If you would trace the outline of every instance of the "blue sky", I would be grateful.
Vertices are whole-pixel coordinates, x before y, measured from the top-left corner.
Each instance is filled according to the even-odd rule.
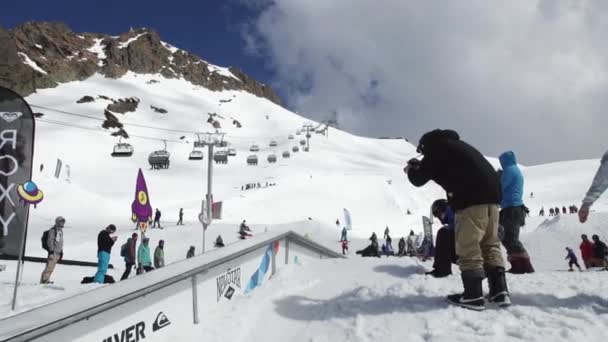
[[[165,41],[196,54],[214,64],[225,66],[237,66],[253,77],[268,84],[272,75],[265,66],[265,58],[246,53],[245,44],[241,33],[244,25],[253,20],[258,11],[250,6],[243,6],[237,1],[212,0],[208,1],[168,1],[150,0],[146,1],[116,0],[93,1],[87,0],[21,0],[3,2],[0,14],[0,25],[8,29],[27,21],[61,21],[67,23],[74,32],[90,32],[116,34],[128,31],[130,27],[145,27],[155,29]]]

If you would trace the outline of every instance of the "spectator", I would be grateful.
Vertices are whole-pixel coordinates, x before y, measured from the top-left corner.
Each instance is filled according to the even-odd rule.
[[[164,240],[159,240],[158,246],[155,248],[154,255],[154,267],[158,269],[165,266],[164,249]]]
[[[46,265],[41,277],[40,284],[46,284],[53,283],[50,278],[58,261],[62,259],[63,255],[63,246],[64,242],[63,235],[63,230],[66,221],[64,217],[58,216],[55,220],[55,225],[48,230],[48,234],[46,240],[47,251],[48,253]]]
[[[96,273],[94,277],[94,282],[104,284],[106,275],[109,265],[111,250],[117,238],[116,236],[110,236],[116,232],[116,225],[110,224],[103,230],[98,234],[97,241],[98,249],[97,253],[98,259],[98,268]]]
[[[137,254],[138,264],[138,275],[144,272],[148,272],[154,269],[152,266],[152,262],[150,254],[149,243],[149,238],[144,237],[142,243],[140,243]]]
[[[131,270],[136,264],[136,249],[138,236],[137,233],[133,233],[131,237],[127,241],[121,248],[121,256],[123,256],[125,263],[125,270],[121,277],[121,280],[125,280],[129,277]]]

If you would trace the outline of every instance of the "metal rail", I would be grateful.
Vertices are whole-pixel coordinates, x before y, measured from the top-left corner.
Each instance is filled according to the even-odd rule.
[[[174,275],[169,276],[163,280],[151,283],[142,281],[140,286],[129,286],[128,290],[109,299],[100,298],[96,301],[95,296],[91,296],[92,292],[100,292],[110,287],[128,286],[133,284],[119,283],[84,293],[0,320],[0,341],[14,342],[27,341],[41,337],[80,321],[85,320],[121,305],[165,288],[185,280],[191,280],[193,286],[214,276],[210,271],[225,264],[236,261],[277,241],[285,241],[286,263],[290,244],[294,244],[304,248],[314,253],[318,253],[320,257],[337,258],[345,258],[341,254],[290,231],[276,235],[234,252],[186,270],[176,270]],[[182,262],[166,266],[162,271],[169,271],[172,267],[177,268]],[[198,310],[195,306],[193,314],[195,325],[198,318]],[[214,255],[206,254],[187,260],[191,261],[196,258],[208,258]],[[84,308],[82,303],[78,305],[84,296],[89,299]],[[66,307],[76,307],[71,313],[61,309]],[[55,313],[52,315],[37,315],[45,312]],[[231,247],[240,247],[241,244],[236,244]]]

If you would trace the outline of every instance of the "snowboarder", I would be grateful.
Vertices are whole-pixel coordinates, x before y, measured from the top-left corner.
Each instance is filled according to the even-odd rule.
[[[186,258],[191,258],[195,256],[195,246],[190,246],[187,252]]]
[[[590,261],[590,267],[606,267],[605,259],[608,249],[604,242],[600,240],[598,235],[593,235],[592,240],[594,241],[593,246],[593,256]]]
[[[164,249],[164,240],[159,240],[158,245],[155,249],[154,254],[154,267],[158,269],[165,266]]]
[[[94,277],[94,282],[103,284],[104,283],[110,260],[111,249],[117,239],[117,236],[110,236],[115,233],[116,229],[115,225],[110,224],[103,230],[98,234],[97,241],[98,249],[97,253],[98,261],[98,268],[96,273]]]
[[[340,241],[346,241],[348,240],[347,235],[347,228],[345,227],[344,226],[341,232],[341,236]]]
[[[577,258],[573,250],[568,247],[566,247],[567,255],[565,259],[568,259],[569,261],[569,271],[573,271],[573,270],[572,266],[575,265],[578,269],[579,271],[583,271],[582,270],[577,261]]]
[[[588,218],[591,207],[595,202],[608,188],[608,150],[602,158],[600,166],[595,175],[592,183],[585,197],[582,202],[581,206],[578,212],[579,220],[582,223],[586,222]]]
[[[451,264],[456,262],[454,231],[454,214],[452,210],[449,206],[447,200],[443,199],[439,199],[433,203],[431,209],[432,215],[440,221],[444,225],[437,232],[436,241],[435,256],[432,271],[425,273],[437,278],[445,277],[452,274],[451,268]]]
[[[183,208],[180,208],[179,215],[178,213],[179,218],[177,224],[175,225],[184,225],[183,222]]]
[[[398,244],[398,256],[403,257],[401,256],[405,256],[405,251],[406,245],[405,238],[402,237],[399,241]]]
[[[252,236],[251,231],[251,229],[246,225],[246,221],[244,219],[239,228],[239,230],[238,234],[239,234],[241,239],[245,239],[248,237]]]
[[[483,155],[472,146],[461,140],[456,131],[439,129],[427,133],[421,138],[417,151],[423,155],[423,160],[410,159],[404,170],[412,184],[419,187],[432,180],[446,190],[448,201],[455,212],[455,227],[456,253],[459,257],[459,263],[464,290],[462,294],[448,295],[448,301],[453,304],[475,310],[485,310],[482,283],[483,279],[487,276],[490,290],[489,301],[504,307],[511,304],[505,276],[504,263],[500,249],[500,242],[498,238],[498,215],[500,199],[500,181],[495,170]]]
[[[359,254],[363,257],[381,257],[377,240],[372,240],[372,241],[369,246],[362,250],[356,251],[356,254]]]
[[[55,220],[55,225],[48,230],[48,234],[45,240],[48,253],[46,265],[41,275],[40,284],[47,284],[51,283],[50,278],[58,261],[62,259],[63,255],[63,230],[66,221],[64,217],[58,216]]]
[[[155,269],[152,266],[152,262],[150,254],[149,243],[149,238],[144,237],[138,248],[137,254],[138,266],[137,273],[140,274],[144,272],[148,272]]]
[[[121,248],[121,256],[123,256],[125,263],[125,270],[121,277],[121,281],[122,280],[128,279],[132,268],[136,265],[136,249],[138,236],[137,233],[133,233],[131,237],[127,241]]]
[[[378,243],[377,242],[377,236],[375,232],[374,231],[369,239],[370,241]]]
[[[222,235],[218,235],[217,239],[216,237],[215,245],[213,246],[220,248],[225,246],[225,245],[221,236]]]
[[[160,223],[161,213],[159,209],[157,208],[155,212],[154,220],[152,228],[157,228],[155,227],[162,228],[161,224]]]
[[[582,241],[580,245],[579,246],[584,264],[587,269],[592,266],[591,265],[591,260],[593,256],[593,244],[592,242],[588,240],[588,236],[586,234],[582,234],[581,237]]]
[[[521,228],[525,223],[526,212],[523,201],[523,195],[524,181],[523,176],[518,166],[514,152],[508,151],[500,155],[499,159],[503,170],[501,181],[502,195],[500,217],[500,224],[503,228],[504,236],[503,234],[502,243],[507,252],[507,259],[511,264],[511,269],[507,272],[515,274],[533,273],[534,269],[530,261],[530,258],[525,248],[519,238]]]

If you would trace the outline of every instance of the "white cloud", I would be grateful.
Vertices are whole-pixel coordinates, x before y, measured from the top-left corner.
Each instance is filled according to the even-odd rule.
[[[286,91],[291,106],[315,119],[327,118],[335,109],[343,127],[356,133],[373,136],[405,136],[416,141],[424,131],[439,127],[457,129],[464,139],[479,147],[486,154],[496,155],[507,149],[513,149],[528,163],[599,156],[608,145],[606,130],[608,126],[608,74],[607,70],[608,44],[604,34],[608,31],[608,2],[603,0],[526,0],[498,1],[388,0],[380,1],[358,0],[268,0],[246,36],[249,48],[256,47],[269,57],[276,75],[275,84]]]

